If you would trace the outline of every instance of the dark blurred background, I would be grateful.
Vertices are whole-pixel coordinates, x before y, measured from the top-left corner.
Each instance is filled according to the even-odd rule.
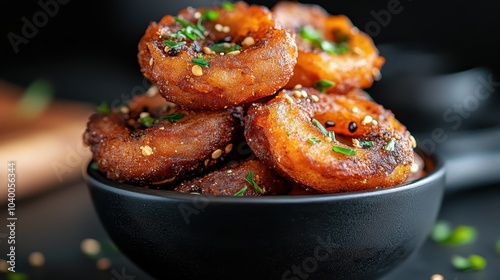
[[[137,44],[149,22],[158,20],[165,14],[173,14],[188,5],[195,6],[220,5],[220,0],[165,1],[152,0],[136,1],[55,0],[25,1],[7,0],[0,3],[1,48],[0,79],[24,86],[39,78],[45,78],[54,84],[56,97],[99,103],[119,99],[125,99],[147,88],[148,84],[140,72],[137,60]],[[331,13],[347,15],[358,28],[369,33],[388,61],[382,72],[385,78],[391,64],[396,66],[393,71],[423,68],[419,63],[426,63],[422,71],[446,72],[461,71],[476,67],[484,67],[498,76],[500,69],[498,46],[494,43],[500,36],[500,21],[497,14],[500,9],[500,2],[487,0],[466,1],[359,0],[355,1],[301,1],[321,5]],[[395,44],[404,50],[425,51],[440,55],[428,57],[425,62],[417,58],[406,62],[394,57],[385,46]],[[249,1],[250,3],[272,6],[278,1]],[[378,94],[377,82],[373,90]],[[447,57],[443,65],[442,56]]]

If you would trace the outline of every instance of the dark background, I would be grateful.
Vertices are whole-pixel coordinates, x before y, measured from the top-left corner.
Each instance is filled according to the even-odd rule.
[[[56,96],[96,103],[135,94],[147,84],[139,70],[136,56],[138,42],[149,22],[159,20],[163,14],[174,13],[186,6],[218,5],[221,1],[215,0],[170,1],[162,0],[131,1],[59,0],[62,4],[54,0],[28,1],[8,0],[0,3],[0,33],[1,47],[0,78],[24,86],[38,78],[46,78],[55,85]],[[393,1],[385,0],[367,1],[302,1],[318,3],[333,14],[345,14],[364,32],[368,23],[376,20],[374,14],[386,9],[389,3],[399,2],[401,12],[392,16],[377,34],[370,33],[377,45],[403,43],[410,48],[442,52],[453,56],[459,70],[477,66],[485,66],[497,73],[500,69],[499,50],[494,42],[500,35],[500,21],[498,17],[500,2],[487,0],[465,1],[427,1],[409,0]],[[22,36],[23,16],[33,24],[33,16],[43,9],[39,3],[57,3],[58,11],[45,22],[25,44],[20,44],[17,55],[8,37],[9,32]],[[248,1],[271,6],[278,1]]]

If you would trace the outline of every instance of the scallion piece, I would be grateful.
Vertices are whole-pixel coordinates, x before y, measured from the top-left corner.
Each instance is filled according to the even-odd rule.
[[[185,115],[181,113],[172,113],[174,114],[165,115],[160,117],[160,120],[167,120],[172,123],[177,121],[183,118]]]
[[[394,138],[391,138],[385,146],[384,148],[386,151],[390,151],[390,152],[394,150],[396,141]]]
[[[103,114],[107,114],[111,113],[111,109],[107,102],[103,102],[95,108],[95,111],[98,113]]]
[[[233,11],[235,8],[235,4],[229,1],[223,1],[222,4],[222,8],[227,11]]]
[[[191,60],[193,63],[205,68],[208,68],[209,66],[209,62],[204,58],[200,55],[198,55],[198,57],[194,59]]]
[[[243,196],[247,189],[247,186],[244,186],[244,187],[234,194],[234,196]]]
[[[219,13],[217,11],[213,10],[207,10],[203,12],[202,19],[208,21],[214,21],[218,19],[219,15]]]
[[[251,185],[255,190],[257,192],[260,194],[264,194],[265,192],[264,190],[260,188],[256,182],[254,180],[253,171],[249,171],[246,178],[245,179],[247,182],[251,184]]]
[[[317,81],[315,84],[315,88],[324,93],[325,93],[328,88],[335,86],[335,83],[329,80],[324,79],[324,80]]]
[[[321,141],[316,138],[309,138],[308,141],[310,143],[313,145],[314,145],[321,142]]]
[[[355,150],[348,148],[337,146],[333,146],[332,149],[333,151],[347,155],[355,155],[357,154]]]
[[[473,254],[466,258],[458,255],[454,255],[451,260],[451,262],[454,268],[461,271],[478,271],[482,270],[486,267],[487,263],[485,259],[481,256],[474,254]]]
[[[372,147],[374,146],[374,142],[372,141],[362,141],[360,142],[359,143],[359,144],[362,148],[367,147]]]
[[[186,44],[186,42],[184,41],[179,42],[170,40],[164,40],[163,43],[164,45],[169,47],[173,49],[173,48],[177,48],[182,46]]]
[[[147,127],[151,127],[152,125],[152,124],[157,120],[149,116],[145,116],[145,117],[140,118],[140,122],[143,126]]]

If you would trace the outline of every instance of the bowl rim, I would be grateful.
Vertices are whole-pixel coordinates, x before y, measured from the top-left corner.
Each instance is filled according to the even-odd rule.
[[[182,202],[193,202],[200,201],[230,204],[285,204],[306,203],[330,201],[350,200],[371,197],[385,196],[390,194],[408,191],[418,188],[433,187],[432,182],[436,182],[442,179],[441,185],[444,187],[444,180],[446,171],[444,161],[441,156],[434,153],[430,154],[426,154],[417,148],[414,150],[423,157],[426,164],[430,161],[432,166],[432,170],[422,177],[399,185],[377,189],[339,193],[327,194],[285,195],[278,195],[253,197],[217,196],[201,194],[193,194],[181,193],[173,191],[146,188],[126,183],[119,183],[107,178],[97,170],[91,168],[92,158],[85,167],[83,174],[84,179],[90,188],[98,188],[105,191],[127,196],[131,196],[151,200],[174,200]]]

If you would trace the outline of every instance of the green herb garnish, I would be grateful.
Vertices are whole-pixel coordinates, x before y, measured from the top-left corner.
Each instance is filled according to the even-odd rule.
[[[172,48],[172,49],[181,47],[185,45],[187,43],[184,41],[179,42],[175,41],[169,40],[164,40],[163,43],[164,45],[169,47]]]
[[[331,81],[327,80],[324,79],[324,80],[317,81],[315,84],[315,88],[324,93],[326,93],[326,90],[331,87],[335,86],[335,83]]]
[[[205,58],[204,59],[200,53],[197,58],[191,60],[193,63],[205,68],[207,68],[209,67],[209,63]]]
[[[286,131],[286,135],[289,136],[292,134],[288,131]]]
[[[260,188],[256,182],[254,180],[253,171],[249,171],[246,178],[245,179],[247,182],[251,184],[251,185],[255,190],[257,192],[260,194],[264,194],[265,192],[264,190]]]
[[[391,138],[385,146],[384,149],[387,151],[393,151],[395,147],[396,140],[393,138]]]
[[[317,127],[323,134],[328,136],[329,132],[318,120],[314,119],[312,119],[312,121],[313,125]]]
[[[177,121],[183,118],[185,115],[181,113],[172,113],[174,114],[165,115],[160,117],[159,119],[162,120],[167,120],[172,123]]]
[[[236,44],[232,45],[228,43],[222,42],[224,43],[217,43],[211,46],[210,48],[213,52],[218,53],[229,53],[229,52],[241,50],[242,48],[240,45]]]
[[[457,228],[452,229],[449,223],[445,221],[437,221],[433,227],[432,231],[430,236],[432,240],[443,245],[457,246],[467,244],[472,242],[476,239],[477,233],[476,229],[474,227],[462,225],[455,227]]]
[[[332,149],[333,151],[347,155],[356,155],[356,151],[352,149],[338,146],[333,146]]]
[[[223,1],[222,4],[222,8],[227,11],[233,11],[235,8],[235,4],[229,1]]]
[[[451,260],[451,262],[454,268],[461,271],[478,271],[482,270],[486,267],[487,263],[485,259],[481,256],[473,254],[466,258],[458,255],[454,255]]]
[[[309,43],[314,46],[330,54],[344,54],[349,52],[348,39],[349,38],[341,37],[339,42],[331,42],[323,38],[322,34],[311,26],[307,25],[300,29],[299,33],[302,38]]]
[[[201,19],[208,21],[214,21],[218,19],[219,15],[219,13],[217,11],[213,10],[206,10],[202,15]]]
[[[198,37],[203,40],[205,37],[202,33],[206,30],[201,26],[201,22],[199,20],[197,25],[192,24],[178,17],[175,17],[175,21],[179,23],[183,28],[176,32],[175,34],[181,34],[190,39],[194,41]],[[167,36],[171,36],[171,34],[167,34]]]
[[[89,164],[91,165],[89,166],[91,170],[98,170],[98,166],[97,162],[93,161]]]
[[[98,113],[103,114],[107,114],[111,113],[111,109],[107,102],[103,102],[95,108],[95,111]]]
[[[151,127],[156,120],[156,119],[149,116],[144,116],[146,117],[141,117],[140,120],[139,120],[142,125],[146,127]]]
[[[372,147],[374,146],[374,142],[372,141],[362,141],[360,142],[359,143],[359,144],[362,148],[367,147]]]
[[[313,145],[314,145],[321,142],[321,141],[316,138],[309,138],[308,141],[309,142]]]
[[[247,189],[247,186],[244,186],[244,187],[234,194],[234,196],[243,196]]]

